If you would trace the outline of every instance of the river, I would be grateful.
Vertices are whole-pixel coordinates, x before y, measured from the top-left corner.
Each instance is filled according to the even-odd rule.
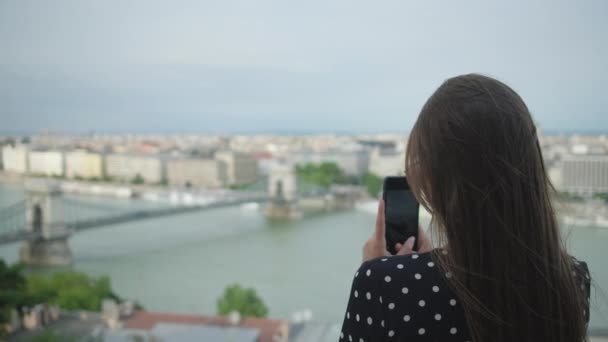
[[[360,262],[362,245],[372,231],[375,218],[373,213],[354,210],[313,215],[288,223],[269,223],[260,212],[243,210],[239,207],[230,207],[111,226],[78,233],[70,239],[74,260],[73,268],[94,276],[110,275],[115,291],[124,297],[138,300],[149,310],[211,314],[216,313],[216,302],[226,286],[235,283],[255,288],[270,309],[269,317],[289,319],[295,311],[311,310],[315,321],[340,323],[344,311],[353,274]],[[608,239],[608,229],[584,228],[572,228],[565,231],[569,250],[576,257],[589,263],[593,279],[598,287],[608,289],[608,267],[606,267]],[[600,291],[592,292],[592,329],[608,329],[607,307]],[[141,200],[118,200],[103,198],[78,198],[95,204],[126,209],[155,205]],[[0,208],[23,198],[23,189],[12,185],[0,185]],[[0,246],[0,257],[10,262],[17,261],[18,244]]]

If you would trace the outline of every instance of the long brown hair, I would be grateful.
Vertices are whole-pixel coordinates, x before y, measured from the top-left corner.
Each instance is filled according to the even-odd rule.
[[[528,341],[577,342],[586,340],[583,299],[572,273],[572,262],[563,245],[551,200],[553,191],[545,169],[534,122],[525,103],[510,87],[492,78],[475,74],[450,78],[442,84],[425,104],[411,132],[407,146],[406,169],[408,180],[419,201],[432,215],[431,227],[444,250],[433,254],[446,273],[449,283],[461,300],[473,341]]]

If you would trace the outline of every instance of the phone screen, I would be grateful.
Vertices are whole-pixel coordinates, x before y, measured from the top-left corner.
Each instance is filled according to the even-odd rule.
[[[410,237],[413,236],[417,238],[419,213],[419,205],[414,195],[407,185],[406,177],[388,177],[385,181],[385,187],[383,192],[383,196],[385,203],[385,218],[387,249],[391,254],[395,254],[394,244],[398,243],[402,243]],[[417,249],[417,240],[414,248]]]

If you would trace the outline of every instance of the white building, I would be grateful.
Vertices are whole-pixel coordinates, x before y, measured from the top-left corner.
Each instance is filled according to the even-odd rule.
[[[28,148],[23,145],[7,145],[2,148],[2,162],[4,171],[22,174],[26,173],[28,169]]]
[[[215,153],[215,159],[224,164],[226,172],[226,185],[240,185],[253,183],[258,179],[257,166],[257,162],[251,155],[232,151],[223,151]]]
[[[183,186],[203,187],[208,188],[220,188],[226,183],[226,168],[225,164],[215,159],[175,159],[167,161],[167,180],[170,185]]]
[[[401,150],[376,148],[371,152],[369,160],[369,172],[381,177],[392,176],[401,176],[404,174],[405,166],[405,151]]]
[[[603,193],[608,192],[608,155],[585,155],[581,156],[567,156],[561,162],[561,181],[560,190],[569,192],[580,193]]]
[[[64,159],[63,152],[59,151],[31,151],[29,154],[29,173],[33,175],[54,176],[64,176]]]
[[[103,158],[101,154],[89,152],[84,150],[77,150],[65,153],[66,171],[66,178],[75,178],[77,177],[85,179],[103,179]]]
[[[128,182],[132,182],[141,177],[145,183],[153,184],[163,182],[165,178],[164,165],[163,160],[157,156],[132,155],[124,154],[111,154],[106,156],[105,161],[105,175],[109,178]]]

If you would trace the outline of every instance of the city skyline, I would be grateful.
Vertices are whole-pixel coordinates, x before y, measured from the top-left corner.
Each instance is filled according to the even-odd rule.
[[[409,4],[396,1],[378,4],[344,2],[287,4],[274,1],[254,2],[173,2],[169,5],[161,1],[99,2],[56,1],[52,6],[30,1],[0,2],[0,115],[5,133],[35,133],[45,129],[61,133],[111,132],[118,133],[294,133],[336,132],[349,133],[408,132],[425,100],[444,79],[463,73],[478,72],[494,76],[510,85],[523,97],[543,132],[604,132],[608,127],[608,99],[600,93],[608,77],[608,45],[604,43],[608,24],[603,18],[608,4],[599,0],[573,4],[552,2],[495,4],[482,2]]]

